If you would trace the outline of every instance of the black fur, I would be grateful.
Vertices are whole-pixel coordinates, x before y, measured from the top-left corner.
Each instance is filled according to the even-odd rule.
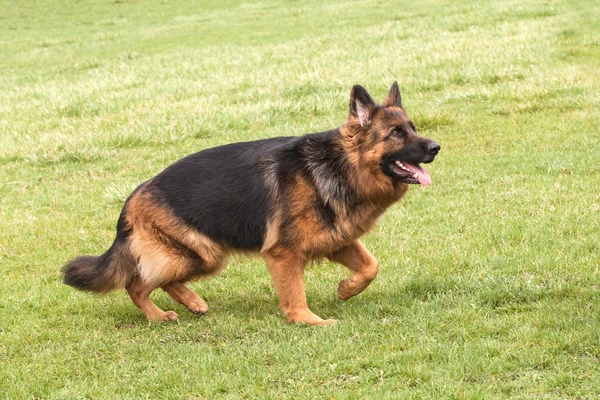
[[[335,202],[341,202],[351,207],[357,197],[348,182],[349,167],[346,152],[340,147],[339,140],[340,131],[337,129],[329,131],[305,136],[301,151],[304,159],[305,167],[316,186],[323,202],[331,206]]]
[[[236,143],[208,149],[191,155],[176,162],[157,175],[148,185],[148,189],[160,203],[167,204],[177,217],[215,241],[238,249],[251,250],[261,248],[265,234],[267,216],[270,211],[269,193],[261,169],[261,163],[270,153],[298,139],[293,137],[284,137],[250,142]]]
[[[254,250],[261,248],[265,235],[267,218],[271,211],[274,195],[286,196],[288,185],[292,183],[292,178],[298,171],[317,186],[323,207],[321,217],[326,225],[333,227],[335,218],[332,202],[338,201],[348,205],[354,201],[355,195],[349,188],[347,181],[347,163],[344,152],[339,146],[337,138],[338,129],[296,137],[281,137],[226,145],[201,151],[176,162],[157,175],[147,187],[158,202],[166,204],[183,221],[215,241],[237,249]],[[272,193],[265,180],[268,169],[276,171],[275,179],[279,185],[277,194]]]
[[[405,146],[402,150],[392,153],[383,156],[384,163],[389,163],[395,160],[399,160],[414,164],[429,163],[436,157],[428,152],[428,146],[433,142],[428,139],[421,138]]]
[[[352,87],[349,106],[349,114],[354,117],[358,117],[357,102],[359,102],[365,107],[369,110],[369,114],[372,115],[377,105],[365,88],[359,85],[356,85]]]
[[[100,292],[107,292],[120,286],[122,286],[129,270],[135,267],[135,263],[127,249],[122,237],[119,233],[116,239],[108,250],[103,254],[99,256],[81,256],[76,258],[63,267],[64,279],[64,283],[81,290]]]

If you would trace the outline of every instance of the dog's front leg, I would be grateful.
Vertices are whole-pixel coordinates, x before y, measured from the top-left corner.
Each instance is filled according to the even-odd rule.
[[[321,325],[335,323],[335,320],[324,320],[309,310],[307,304],[304,283],[304,268],[306,261],[304,257],[282,249],[278,249],[262,254],[272,279],[279,298],[279,307],[284,313],[289,323],[298,322],[313,325]]]
[[[338,289],[338,295],[340,299],[347,300],[365,290],[378,273],[379,265],[378,261],[374,257],[359,240],[354,240],[351,244],[336,251],[328,255],[327,258],[335,262],[342,264],[354,272],[351,278],[346,279],[340,282]]]

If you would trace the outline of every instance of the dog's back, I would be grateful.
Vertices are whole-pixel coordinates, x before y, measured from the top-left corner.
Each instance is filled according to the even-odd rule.
[[[299,138],[291,137],[284,137],[248,142],[231,144],[205,150],[187,157],[175,163],[156,176],[149,184],[147,190],[161,205],[169,210],[182,221],[215,241],[239,250],[257,250],[261,248],[265,233],[267,216],[270,211],[270,192],[265,182],[264,175],[265,164],[274,152],[283,147],[292,145]]]

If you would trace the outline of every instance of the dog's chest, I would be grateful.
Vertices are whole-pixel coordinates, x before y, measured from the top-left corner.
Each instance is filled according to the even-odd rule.
[[[302,234],[297,236],[301,243],[300,247],[307,253],[315,257],[325,256],[340,248],[347,246],[353,241],[367,233],[375,226],[378,218],[385,210],[379,207],[370,207],[358,206],[355,209],[341,215],[336,215],[335,221],[333,226],[320,225],[317,229],[313,224],[313,229],[303,231]]]

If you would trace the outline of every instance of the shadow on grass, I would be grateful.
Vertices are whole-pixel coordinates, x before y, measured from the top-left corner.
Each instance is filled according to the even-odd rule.
[[[542,301],[555,303],[574,298],[588,297],[593,302],[598,295],[594,292],[584,293],[572,286],[547,287],[543,284],[533,284],[526,280],[503,278],[486,279],[479,281],[464,281],[454,278],[432,277],[414,277],[397,286],[382,286],[371,288],[346,302],[339,300],[335,291],[309,290],[307,294],[310,309],[322,317],[343,320],[354,319],[367,321],[373,319],[396,315],[418,306],[437,307],[446,309],[457,308],[467,305],[504,314],[526,312],[539,308]],[[249,326],[271,324],[275,321],[282,325],[286,324],[283,315],[277,310],[277,298],[274,293],[259,290],[254,292],[234,293],[225,297],[216,297],[216,294],[207,293],[203,296],[209,305],[210,310],[206,316],[195,315],[163,294],[153,295],[153,300],[162,310],[173,310],[180,315],[179,323],[205,326],[228,325],[234,320]],[[123,299],[107,307],[88,308],[86,312],[94,314],[86,317],[104,320],[109,317],[114,320],[116,328],[120,330],[133,329],[158,324],[148,322],[140,311],[127,299],[127,294],[122,292]]]

